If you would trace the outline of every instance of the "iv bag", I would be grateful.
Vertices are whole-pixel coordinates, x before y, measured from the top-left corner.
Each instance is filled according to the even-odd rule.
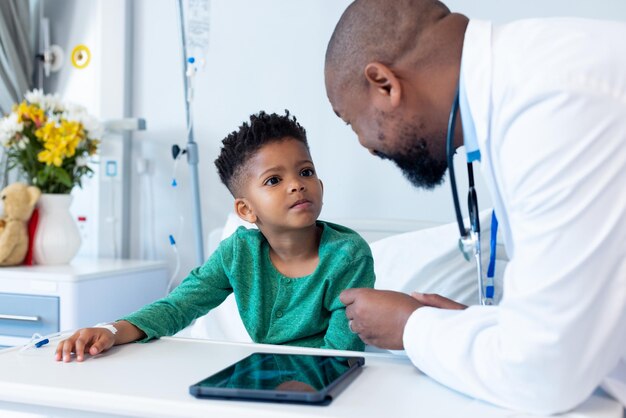
[[[193,58],[197,61],[205,58],[209,43],[209,27],[210,5],[210,0],[183,0],[184,8],[184,21],[186,48],[187,55],[186,59]]]

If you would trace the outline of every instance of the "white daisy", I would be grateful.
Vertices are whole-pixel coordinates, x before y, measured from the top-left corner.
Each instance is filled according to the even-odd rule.
[[[40,107],[45,109],[46,105],[46,94],[45,96],[42,89],[33,89],[33,90],[26,93],[24,97],[28,102],[32,104],[36,104]]]
[[[81,123],[91,139],[100,139],[103,133],[103,127],[99,120],[89,114],[85,113],[80,120]]]
[[[87,113],[86,108],[80,105],[73,103],[67,103],[64,110],[63,114],[63,118],[67,120],[76,121],[81,121],[83,115]]]
[[[53,112],[61,112],[65,111],[65,108],[58,93],[53,94],[49,94],[45,96],[45,110]]]
[[[12,113],[7,116],[3,118],[0,118],[0,142],[5,144],[11,140],[17,133],[21,133],[23,130],[23,124],[18,121],[18,116],[16,113]]]
[[[78,167],[82,167],[87,166],[89,161],[87,157],[83,156],[78,156],[75,161],[76,161],[77,168]]]

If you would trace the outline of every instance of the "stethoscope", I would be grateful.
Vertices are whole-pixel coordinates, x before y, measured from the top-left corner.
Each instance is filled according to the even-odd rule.
[[[465,227],[460,207],[453,162],[455,150],[453,145],[455,124],[459,106],[459,89],[457,88],[455,98],[450,111],[446,141],[447,160],[452,194],[460,236],[459,241],[459,249],[468,262],[473,255],[475,261],[478,286],[478,296],[480,305],[494,305],[494,285],[493,280],[495,269],[495,263],[497,220],[494,213],[492,217],[490,262],[488,268],[486,285],[481,256],[481,237],[478,204],[476,191],[474,185],[473,167],[472,162],[467,162],[469,188],[468,197],[468,208],[470,228]]]

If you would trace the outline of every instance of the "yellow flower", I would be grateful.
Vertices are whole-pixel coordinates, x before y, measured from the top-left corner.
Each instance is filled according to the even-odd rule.
[[[78,122],[62,120],[61,125],[59,129],[59,134],[61,138],[61,142],[65,149],[65,153],[70,157],[75,155],[76,148],[84,136],[84,132],[82,128],[82,125]]]
[[[38,160],[49,165],[61,166],[64,159],[75,155],[77,147],[85,135],[82,125],[78,122],[73,121],[61,120],[59,125],[53,122],[49,122],[35,132],[36,137],[40,139],[45,149],[38,154]]]
[[[57,148],[52,150],[45,150],[41,151],[38,155],[38,161],[42,162],[48,165],[54,165],[58,167],[62,166],[63,159],[63,155],[61,154],[61,150]]]
[[[13,110],[18,114],[18,122],[22,123],[25,121],[31,121],[38,127],[44,123],[46,119],[44,111],[36,105],[30,105],[25,102],[23,102],[13,108]]]
[[[35,131],[35,136],[40,139],[42,143],[46,144],[48,141],[52,141],[55,136],[56,136],[57,132],[57,128],[55,122],[48,122],[40,128]]]

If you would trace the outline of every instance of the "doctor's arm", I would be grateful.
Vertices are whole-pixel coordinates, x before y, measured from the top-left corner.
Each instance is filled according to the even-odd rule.
[[[537,413],[554,413],[569,410],[585,400],[619,361],[626,343],[626,267],[623,244],[626,233],[623,223],[626,203],[622,188],[626,181],[623,168],[614,154],[626,152],[623,146],[623,104],[614,103],[616,112],[607,112],[607,103],[593,103],[607,99],[599,95],[576,96],[556,94],[541,101],[526,104],[516,117],[500,123],[507,128],[493,134],[505,135],[492,162],[502,194],[507,202],[507,213],[514,244],[514,252],[505,272],[503,300],[499,306],[473,306],[461,311],[424,308],[416,310],[406,323],[403,339],[406,352],[417,367],[440,382],[468,395],[505,407]]]

